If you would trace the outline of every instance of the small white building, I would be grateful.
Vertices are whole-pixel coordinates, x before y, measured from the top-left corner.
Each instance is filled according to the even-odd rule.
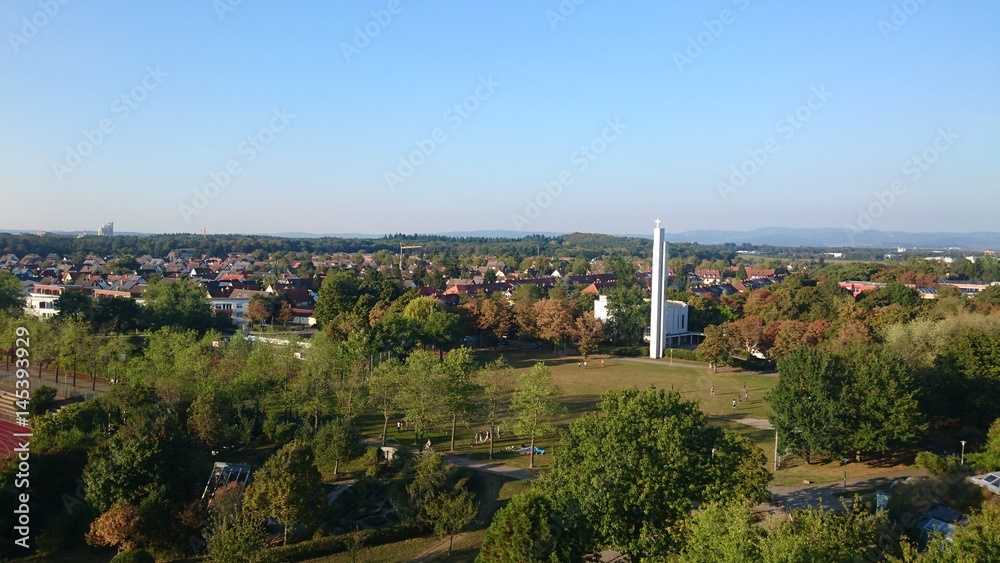
[[[688,331],[689,306],[686,302],[671,300],[663,300],[663,314],[665,333],[667,337],[673,336],[686,335]],[[602,322],[606,323],[612,317],[608,310],[608,301],[606,295],[600,295],[594,302],[594,317]]]

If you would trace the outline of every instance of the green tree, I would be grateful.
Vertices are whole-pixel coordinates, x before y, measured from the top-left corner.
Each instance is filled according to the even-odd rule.
[[[760,543],[763,538],[763,533],[748,506],[738,503],[711,502],[700,507],[691,520],[690,529],[684,549],[679,558],[682,563],[741,563],[761,560]]]
[[[267,550],[267,542],[263,527],[256,521],[240,513],[236,513],[214,520],[206,534],[207,551],[205,560],[214,563],[268,563],[274,560]]]
[[[56,389],[43,385],[34,391],[31,395],[28,406],[28,411],[31,416],[39,416],[45,414],[53,409],[55,405]]]
[[[535,452],[535,438],[552,433],[555,429],[551,419],[561,412],[562,408],[556,398],[563,392],[553,383],[551,375],[544,363],[536,363],[529,371],[521,375],[517,381],[517,387],[513,394],[510,407],[513,414],[513,429],[516,434],[530,438],[529,455],[529,468],[533,468],[533,460]]]
[[[471,493],[465,489],[458,490],[439,494],[431,499],[427,507],[427,514],[431,522],[433,533],[438,539],[449,536],[449,546],[447,556],[451,557],[454,535],[471,523],[476,516],[478,505]]]
[[[207,448],[214,450],[226,445],[231,445],[237,439],[237,424],[233,398],[226,390],[220,387],[218,381],[213,385],[206,385],[192,403],[188,410],[187,427],[189,432],[196,442]]]
[[[537,488],[514,496],[507,505],[498,511],[488,529],[476,561],[482,563],[557,563],[567,561],[581,561],[594,551],[594,541],[580,513],[558,503]]]
[[[89,323],[93,317],[94,309],[94,301],[91,296],[81,291],[63,291],[54,303],[54,307],[57,311],[56,318],[61,320],[72,318]]]
[[[445,374],[445,383],[444,392],[446,405],[451,418],[450,452],[455,452],[455,437],[457,424],[460,420],[464,422],[478,410],[483,390],[472,375],[475,365],[472,349],[466,347],[461,347],[451,352],[445,359],[442,366]]]
[[[426,351],[417,351],[408,357],[405,364],[405,376],[397,397],[397,403],[407,422],[414,430],[414,443],[418,445],[429,429],[440,425],[447,415],[449,409],[445,396],[441,391],[447,386],[447,380],[441,364]]]
[[[132,255],[119,255],[113,260],[107,263],[108,272],[118,275],[134,275],[139,267],[140,265]]]
[[[1000,470],[1000,417],[991,424],[989,429],[987,442],[982,451],[968,456],[972,465],[976,468],[977,472],[984,473]]]
[[[809,459],[809,454],[815,451],[838,457],[848,453],[887,453],[916,439],[925,428],[919,408],[912,373],[901,360],[878,349],[855,347],[836,355],[804,348],[778,361],[779,381],[767,397],[773,413],[771,419],[781,439]]]
[[[338,387],[339,380],[334,373],[334,367],[338,361],[339,344],[327,333],[322,331],[310,338],[310,347],[306,355],[302,371],[290,384],[289,393],[299,414],[307,420],[311,419],[313,430],[318,429],[321,418],[327,417],[335,412],[338,405]]]
[[[95,341],[89,332],[89,326],[86,321],[74,317],[70,317],[61,323],[59,331],[57,355],[56,359],[59,368],[66,372],[73,372],[74,384],[77,371],[91,367],[90,362],[94,355]]]
[[[421,296],[409,301],[405,306],[402,312],[402,317],[413,321],[420,325],[424,325],[433,313],[443,310],[443,303],[439,300],[433,298]]]
[[[215,320],[205,289],[198,284],[185,278],[178,280],[155,280],[150,282],[143,293],[143,299],[154,328],[169,327],[193,330],[199,333],[204,333],[213,327]]]
[[[361,441],[362,437],[360,431],[350,420],[343,417],[339,417],[322,425],[313,437],[313,449],[315,453],[316,463],[318,467],[332,470],[332,475],[337,476],[340,462],[358,457],[364,452],[364,447]]]
[[[431,453],[418,456],[404,476],[406,495],[405,506],[401,507],[403,512],[412,516],[420,525],[429,527],[433,525],[431,505],[434,499],[448,490],[447,474],[442,455],[435,453]]]
[[[487,424],[492,427],[497,427],[509,408],[510,399],[515,383],[515,372],[501,356],[479,371],[477,378],[482,391],[482,398],[481,405]],[[494,448],[491,435],[489,459],[493,459]]]
[[[138,330],[144,325],[143,312],[143,307],[133,299],[124,297],[101,297],[94,300],[91,323],[95,331],[107,334],[122,334]]]
[[[21,316],[25,305],[24,294],[24,288],[19,280],[7,270],[0,270],[0,312],[11,317],[17,317]]]
[[[874,556],[878,559],[896,557],[899,553],[897,547],[880,540],[885,537],[897,537],[893,531],[885,511],[872,513],[861,507],[858,501],[852,509],[842,512],[821,509],[795,510],[789,519],[770,519],[765,524],[766,539],[760,545],[760,560],[764,563],[789,563],[803,561],[819,561],[835,563],[851,563]]]
[[[645,299],[644,290],[636,285],[621,285],[607,291],[609,320],[608,325],[608,331],[613,338],[624,344],[635,345],[641,343],[644,332],[648,324],[650,316],[650,304]]]
[[[845,389],[841,392],[839,408],[842,423],[850,436],[850,447],[852,451],[886,454],[919,438],[926,428],[917,400],[917,393],[913,372],[898,358],[878,349],[864,347],[847,351],[842,357],[844,367],[848,375]]]
[[[86,487],[86,500],[103,513],[119,502],[137,506],[148,497],[161,496],[169,491],[179,455],[180,433],[176,418],[159,405],[152,412],[129,400],[127,404],[135,405],[137,412],[127,412],[129,419],[111,438],[91,451],[82,477]]]
[[[460,315],[443,311],[434,311],[422,326],[420,331],[426,341],[439,350],[439,358],[443,358],[443,354],[445,350],[450,348],[456,344],[460,336]]]
[[[766,395],[766,400],[771,407],[770,420],[785,448],[803,455],[807,463],[811,463],[811,455],[816,452],[825,453],[838,449],[837,456],[847,452],[842,446],[846,440],[845,430],[837,425],[840,391],[843,386],[843,371],[838,361],[826,352],[804,348],[790,354],[778,362],[779,383]]]
[[[284,540],[286,544],[291,529],[300,524],[310,524],[315,521],[321,511],[322,491],[321,477],[313,462],[313,452],[308,446],[297,442],[291,442],[270,457],[255,475],[253,485],[246,490],[243,503],[247,511],[260,521],[267,517],[273,517],[284,529]]]
[[[975,297],[974,303],[980,308],[988,310],[991,308],[1000,306],[1000,284],[995,283],[987,287],[978,293]]]
[[[324,327],[332,323],[335,317],[352,312],[360,296],[360,282],[357,275],[352,271],[342,270],[327,274],[319,291],[315,311],[315,317],[320,326]]]
[[[337,398],[337,406],[341,415],[351,419],[359,415],[366,401],[366,393],[365,380],[370,368],[370,342],[367,334],[359,331],[349,333],[345,340],[335,345],[332,367]]]
[[[633,560],[664,557],[683,546],[682,524],[696,504],[726,499],[732,502],[757,503],[768,498],[767,484],[770,476],[764,467],[766,457],[748,439],[709,425],[707,417],[694,402],[682,401],[678,392],[652,389],[645,390],[627,389],[606,392],[602,397],[599,413],[588,413],[572,423],[560,442],[559,453],[549,474],[551,491],[564,502],[577,501],[599,543],[627,555]]]
[[[397,397],[403,385],[403,377],[405,377],[404,365],[396,359],[378,364],[367,381],[369,405],[376,409],[379,414],[383,416],[382,447],[386,445],[389,418],[398,411]]]

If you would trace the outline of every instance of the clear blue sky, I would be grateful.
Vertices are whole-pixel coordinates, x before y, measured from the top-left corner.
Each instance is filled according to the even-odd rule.
[[[881,230],[937,231],[1000,230],[1000,2],[942,0],[810,2],[739,0],[657,2],[562,1],[533,1],[477,2],[356,1],[274,2],[246,0],[227,12],[218,8],[236,0],[163,2],[6,0],[0,14],[0,229],[93,230],[108,220],[120,231],[163,232],[423,232],[520,228],[526,231],[647,232],[658,216],[668,230],[867,226]],[[719,189],[740,165],[753,172],[737,190]],[[238,171],[218,193],[206,183],[232,163]],[[429,155],[416,155],[412,172],[399,166],[423,141]],[[542,188],[561,175],[572,180],[549,195]],[[793,127],[781,119],[797,111],[807,118]],[[577,152],[587,144],[604,152],[591,159]],[[746,161],[754,151],[768,156],[761,166]],[[926,151],[933,164],[907,162]],[[44,14],[45,1],[58,6],[58,14]],[[626,126],[613,133],[608,120]],[[474,111],[452,109],[463,101]]]

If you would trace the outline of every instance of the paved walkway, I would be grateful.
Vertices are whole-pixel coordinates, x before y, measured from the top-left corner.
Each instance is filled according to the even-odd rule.
[[[772,424],[766,419],[748,418],[734,418],[732,419],[725,419],[731,421],[746,425],[757,429],[766,430],[773,430],[774,428]]]
[[[782,507],[792,509],[823,506],[827,508],[840,508],[842,498],[849,501],[851,497],[840,497],[844,492],[843,480],[832,483],[795,486],[768,486],[775,503],[779,503]],[[877,476],[859,478],[847,480],[847,492],[868,490],[887,487],[894,481],[912,476],[922,476],[927,475],[926,470],[915,468]]]
[[[461,467],[469,468],[519,480],[530,480],[537,478],[537,472],[527,469],[520,469],[508,466],[497,460],[478,460],[442,452],[436,452],[441,453],[446,463]],[[403,448],[413,454],[417,454],[421,451],[413,446],[400,444],[391,440],[385,445],[398,448]],[[368,446],[381,447],[381,440],[368,438],[364,441]]]

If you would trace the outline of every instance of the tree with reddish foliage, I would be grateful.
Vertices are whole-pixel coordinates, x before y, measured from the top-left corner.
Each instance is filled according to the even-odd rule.
[[[533,308],[534,315],[539,337],[552,342],[555,347],[563,343],[573,335],[575,311],[573,303],[567,299],[560,299],[548,298],[536,302]]]
[[[139,533],[140,521],[138,508],[123,502],[114,505],[91,524],[90,529],[86,536],[86,540],[89,545],[101,547],[116,547],[120,550],[129,550],[135,547]]]
[[[585,361],[591,352],[596,351],[599,345],[605,338],[603,327],[603,323],[591,315],[584,314],[576,319],[572,336],[575,345]]]

